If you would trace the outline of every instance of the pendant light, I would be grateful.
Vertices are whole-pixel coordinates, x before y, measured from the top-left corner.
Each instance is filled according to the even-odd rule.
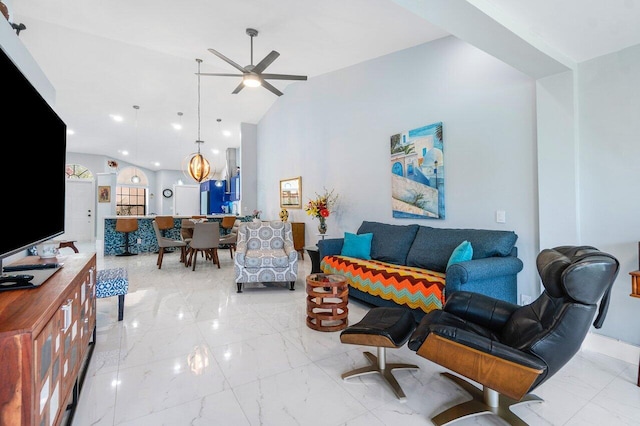
[[[197,153],[190,155],[186,169],[188,176],[200,183],[209,177],[211,170],[209,161],[200,153],[201,144],[205,143],[200,138],[200,126],[201,128],[200,119],[200,65],[202,61],[201,59],[196,59],[198,66],[198,71],[197,75],[198,83],[198,98],[197,121],[198,126],[197,139],[195,142],[198,147]]]
[[[132,105],[135,110],[135,134],[134,147],[136,160],[137,160],[138,142],[138,111],[140,107],[137,105]],[[134,167],[134,173],[132,177],[131,178],[131,182],[135,184],[141,183],[140,182],[140,178],[138,175],[138,169]]]

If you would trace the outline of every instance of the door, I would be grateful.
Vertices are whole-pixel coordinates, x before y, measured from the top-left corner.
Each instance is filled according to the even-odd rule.
[[[74,240],[82,242],[92,242],[94,238],[95,220],[94,215],[95,193],[95,185],[93,180],[75,179],[68,179],[66,182],[65,205],[65,232],[59,239]]]
[[[188,216],[193,215],[200,215],[200,185],[174,185],[174,195],[173,199],[174,201],[174,215]]]

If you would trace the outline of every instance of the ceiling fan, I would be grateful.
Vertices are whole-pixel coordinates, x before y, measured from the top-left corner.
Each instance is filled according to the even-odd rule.
[[[231,94],[238,94],[245,86],[252,87],[257,87],[261,85],[279,97],[284,94],[265,80],[267,79],[282,80],[307,80],[307,76],[297,75],[273,74],[262,73],[280,54],[274,50],[272,51],[256,65],[253,65],[253,38],[258,35],[258,30],[251,28],[247,28],[245,33],[251,37],[251,64],[243,67],[215,50],[210,48],[207,50],[217,56],[242,72],[242,74],[214,73],[199,73],[200,75],[217,76],[242,77],[242,81],[234,90]]]

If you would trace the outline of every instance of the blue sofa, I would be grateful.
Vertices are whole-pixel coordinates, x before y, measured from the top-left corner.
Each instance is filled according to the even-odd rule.
[[[325,239],[318,242],[321,269],[324,273],[341,274],[347,278],[350,296],[375,306],[404,306],[412,309],[417,320],[433,309],[441,309],[449,295],[459,290],[475,292],[513,303],[517,303],[517,274],[523,269],[523,263],[517,256],[516,240],[518,236],[513,231],[437,228],[415,224],[407,225],[396,225],[364,221],[356,234],[372,233],[370,259],[353,258],[341,255],[344,238]],[[470,242],[473,248],[472,260],[447,265],[454,249],[465,240]]]

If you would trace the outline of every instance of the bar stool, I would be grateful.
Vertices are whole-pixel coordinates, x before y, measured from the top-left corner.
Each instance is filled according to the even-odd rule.
[[[137,253],[131,253],[129,250],[129,233],[133,232],[138,230],[138,220],[135,218],[117,218],[116,221],[116,226],[115,228],[116,232],[121,232],[125,234],[125,247],[124,252],[117,255],[118,256],[128,256],[137,255]]]

